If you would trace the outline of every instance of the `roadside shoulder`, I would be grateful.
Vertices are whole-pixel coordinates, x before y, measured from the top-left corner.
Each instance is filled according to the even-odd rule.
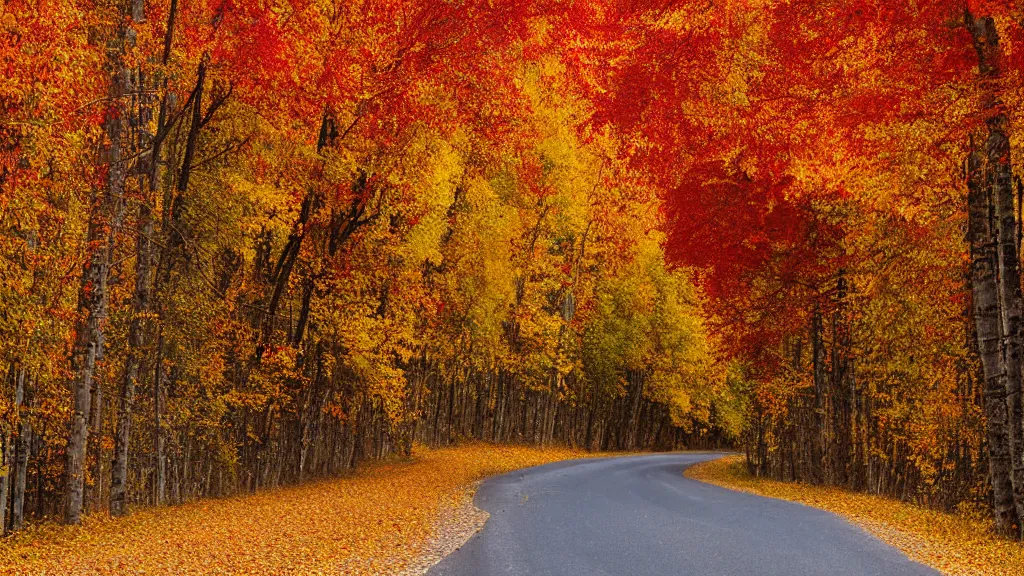
[[[994,533],[989,520],[965,514],[947,513],[884,497],[860,493],[833,487],[784,482],[754,477],[748,473],[742,456],[729,456],[724,458],[695,464],[684,471],[686,477],[728,489],[800,503],[839,515],[907,555],[911,559],[952,576],[1024,576],[1024,548],[1018,543],[1001,538]]]

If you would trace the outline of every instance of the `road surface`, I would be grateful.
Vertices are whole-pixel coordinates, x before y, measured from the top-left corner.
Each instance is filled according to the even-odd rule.
[[[459,550],[428,571],[428,576],[934,576],[939,573],[914,562],[838,516],[805,506],[731,491],[684,478],[682,472],[688,465],[719,456],[714,454],[665,454],[564,462],[519,471],[485,481],[475,497],[476,505],[492,514],[485,527]]]

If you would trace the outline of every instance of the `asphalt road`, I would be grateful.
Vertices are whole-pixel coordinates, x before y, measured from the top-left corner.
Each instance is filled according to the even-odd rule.
[[[717,457],[713,454],[668,454],[563,462],[515,472],[486,481],[476,495],[475,504],[492,514],[484,529],[462,547],[428,572],[428,576],[843,576],[934,576],[939,573],[907,559],[904,555],[837,516],[805,506],[726,490],[682,477],[683,469],[696,462]]]

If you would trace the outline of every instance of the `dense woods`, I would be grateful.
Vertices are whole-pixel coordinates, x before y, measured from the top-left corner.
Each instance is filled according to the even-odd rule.
[[[722,22],[699,36],[722,63],[718,99],[708,97],[703,81],[695,88],[676,81],[653,89],[642,126],[680,126],[652,145],[645,162],[664,160],[670,150],[688,150],[693,159],[681,169],[660,169],[671,226],[668,249],[675,261],[705,269],[701,284],[709,298],[709,318],[745,388],[749,404],[742,443],[753,471],[777,478],[838,485],[951,508],[981,503],[992,507],[1000,531],[1018,535],[1024,453],[1021,449],[1020,348],[1020,180],[1015,174],[1013,125],[1020,109],[1021,11],[1003,3],[930,2],[877,5],[855,2],[780,2]],[[678,118],[679,103],[717,111],[713,121],[700,114]],[[650,70],[639,63],[640,75],[663,78],[663,62]],[[651,49],[664,50],[659,36]]]
[[[691,271],[666,265],[660,198],[622,159],[615,135],[585,121],[591,107],[566,71],[555,32],[540,25],[546,15],[533,7],[485,3],[248,4],[139,1],[128,4],[5,3],[3,22],[3,134],[2,399],[4,527],[17,531],[28,518],[54,517],[76,524],[85,512],[107,509],[117,516],[140,504],[173,503],[288,484],[351,470],[362,460],[409,452],[414,441],[443,446],[465,438],[610,449],[674,448],[690,441],[727,442],[739,431],[738,405],[725,386],[708,385],[716,368]]]
[[[1019,535],[1024,506],[1024,410],[1022,401],[1021,182],[1017,168],[1024,11],[1001,2],[869,3],[849,0],[581,1],[404,0],[383,2],[184,0],[5,0],[0,12],[0,370],[0,533],[44,516],[78,524],[83,513],[180,502],[290,484],[353,470],[363,460],[410,453],[414,442],[445,446],[465,439],[620,450],[738,446],[758,474],[880,493],[951,509],[967,503],[989,506],[1002,533]]]

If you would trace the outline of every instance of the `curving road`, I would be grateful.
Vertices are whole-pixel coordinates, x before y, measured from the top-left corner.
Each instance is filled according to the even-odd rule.
[[[476,495],[475,504],[492,514],[484,529],[457,551],[428,572],[428,576],[868,576],[935,576],[939,573],[914,562],[841,518],[806,506],[731,491],[684,478],[682,472],[688,465],[720,456],[715,454],[666,454],[563,462],[520,471],[485,481]]]

